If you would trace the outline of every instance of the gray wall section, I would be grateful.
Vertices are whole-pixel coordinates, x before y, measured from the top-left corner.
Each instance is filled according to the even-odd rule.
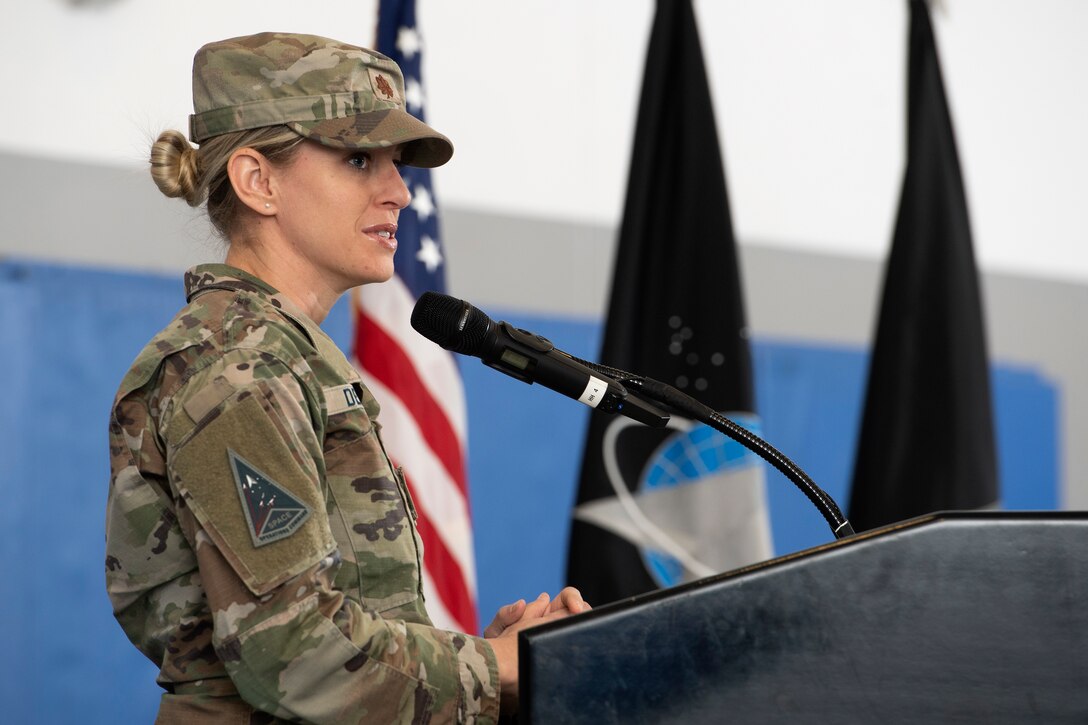
[[[142,169],[99,166],[0,153],[0,253],[45,260],[175,274],[196,262],[221,259],[223,251],[200,212],[160,195]],[[450,292],[479,306],[576,317],[600,318],[606,308],[616,230],[606,227],[444,207],[444,235],[448,250]],[[1088,510],[1088,451],[1075,444],[1088,430],[1088,337],[1080,329],[1088,318],[1088,285],[988,272],[983,281],[991,357],[1004,363],[1028,366],[1052,381],[1060,391],[1061,470],[1064,508]],[[882,262],[797,251],[765,244],[743,243],[740,252],[750,326],[754,336],[827,344],[868,345],[874,324],[882,275]]]
[[[222,245],[212,236],[202,211],[189,208],[183,201],[164,197],[155,187],[145,169],[91,165],[0,153],[0,231],[0,253],[65,263],[174,273],[201,261],[222,259]]]

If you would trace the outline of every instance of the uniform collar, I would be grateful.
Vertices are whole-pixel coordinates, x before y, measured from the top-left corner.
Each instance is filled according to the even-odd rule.
[[[264,300],[301,326],[313,342],[314,330],[320,329],[318,325],[285,295],[257,277],[245,271],[226,264],[216,263],[198,265],[187,270],[184,277],[185,289],[187,302],[191,302],[202,293],[212,290],[228,290],[253,294]]]
[[[186,272],[184,280],[187,301],[190,302],[199,294],[210,289],[227,289],[253,292],[264,297],[272,297],[278,294],[277,290],[253,275],[229,265],[216,263],[218,264],[204,264],[193,267]]]

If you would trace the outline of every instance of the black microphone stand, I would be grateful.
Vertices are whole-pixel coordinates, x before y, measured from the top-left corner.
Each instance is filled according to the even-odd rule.
[[[841,539],[854,534],[854,530],[833,499],[824,491],[799,467],[773,446],[704,404],[673,387],[655,380],[604,365],[583,360],[570,356],[576,361],[614,380],[627,389],[630,396],[632,390],[637,390],[641,396],[669,407],[684,415],[707,425],[740,443],[770,464],[796,486],[816,507],[827,522],[836,538]]]

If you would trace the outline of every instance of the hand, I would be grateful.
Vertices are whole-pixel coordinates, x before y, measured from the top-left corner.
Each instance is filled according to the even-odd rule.
[[[578,589],[568,586],[563,589],[551,602],[546,609],[546,613],[551,613],[564,610],[570,614],[577,614],[591,609],[591,607],[582,597]]]
[[[567,617],[571,614],[586,611],[591,608],[582,598],[577,589],[566,587],[553,601],[546,592],[530,603],[520,600],[500,608],[492,622],[484,631],[484,635],[492,646],[498,665],[500,685],[500,709],[507,714],[516,711],[518,700],[518,666],[517,633],[524,629]]]
[[[500,607],[493,620],[483,632],[485,638],[496,638],[508,627],[519,621],[524,614],[527,605],[525,599],[520,599],[516,602]],[[591,609],[590,605],[583,600],[580,593],[575,587],[566,587],[553,599],[548,603],[545,609],[545,614],[565,611],[570,614],[576,614]],[[547,597],[547,593],[542,593],[538,599]]]
[[[514,624],[520,620],[526,608],[526,600],[520,599],[515,602],[504,606],[499,609],[491,623],[484,630],[482,635],[486,638],[494,638],[499,636],[508,627]]]

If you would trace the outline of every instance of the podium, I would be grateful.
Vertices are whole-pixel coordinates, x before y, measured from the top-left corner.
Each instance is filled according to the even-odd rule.
[[[933,513],[728,573],[609,604],[582,615],[522,632],[519,636],[521,696],[518,724],[571,723],[860,723],[884,725],[906,723],[1088,723],[1088,512]]]

